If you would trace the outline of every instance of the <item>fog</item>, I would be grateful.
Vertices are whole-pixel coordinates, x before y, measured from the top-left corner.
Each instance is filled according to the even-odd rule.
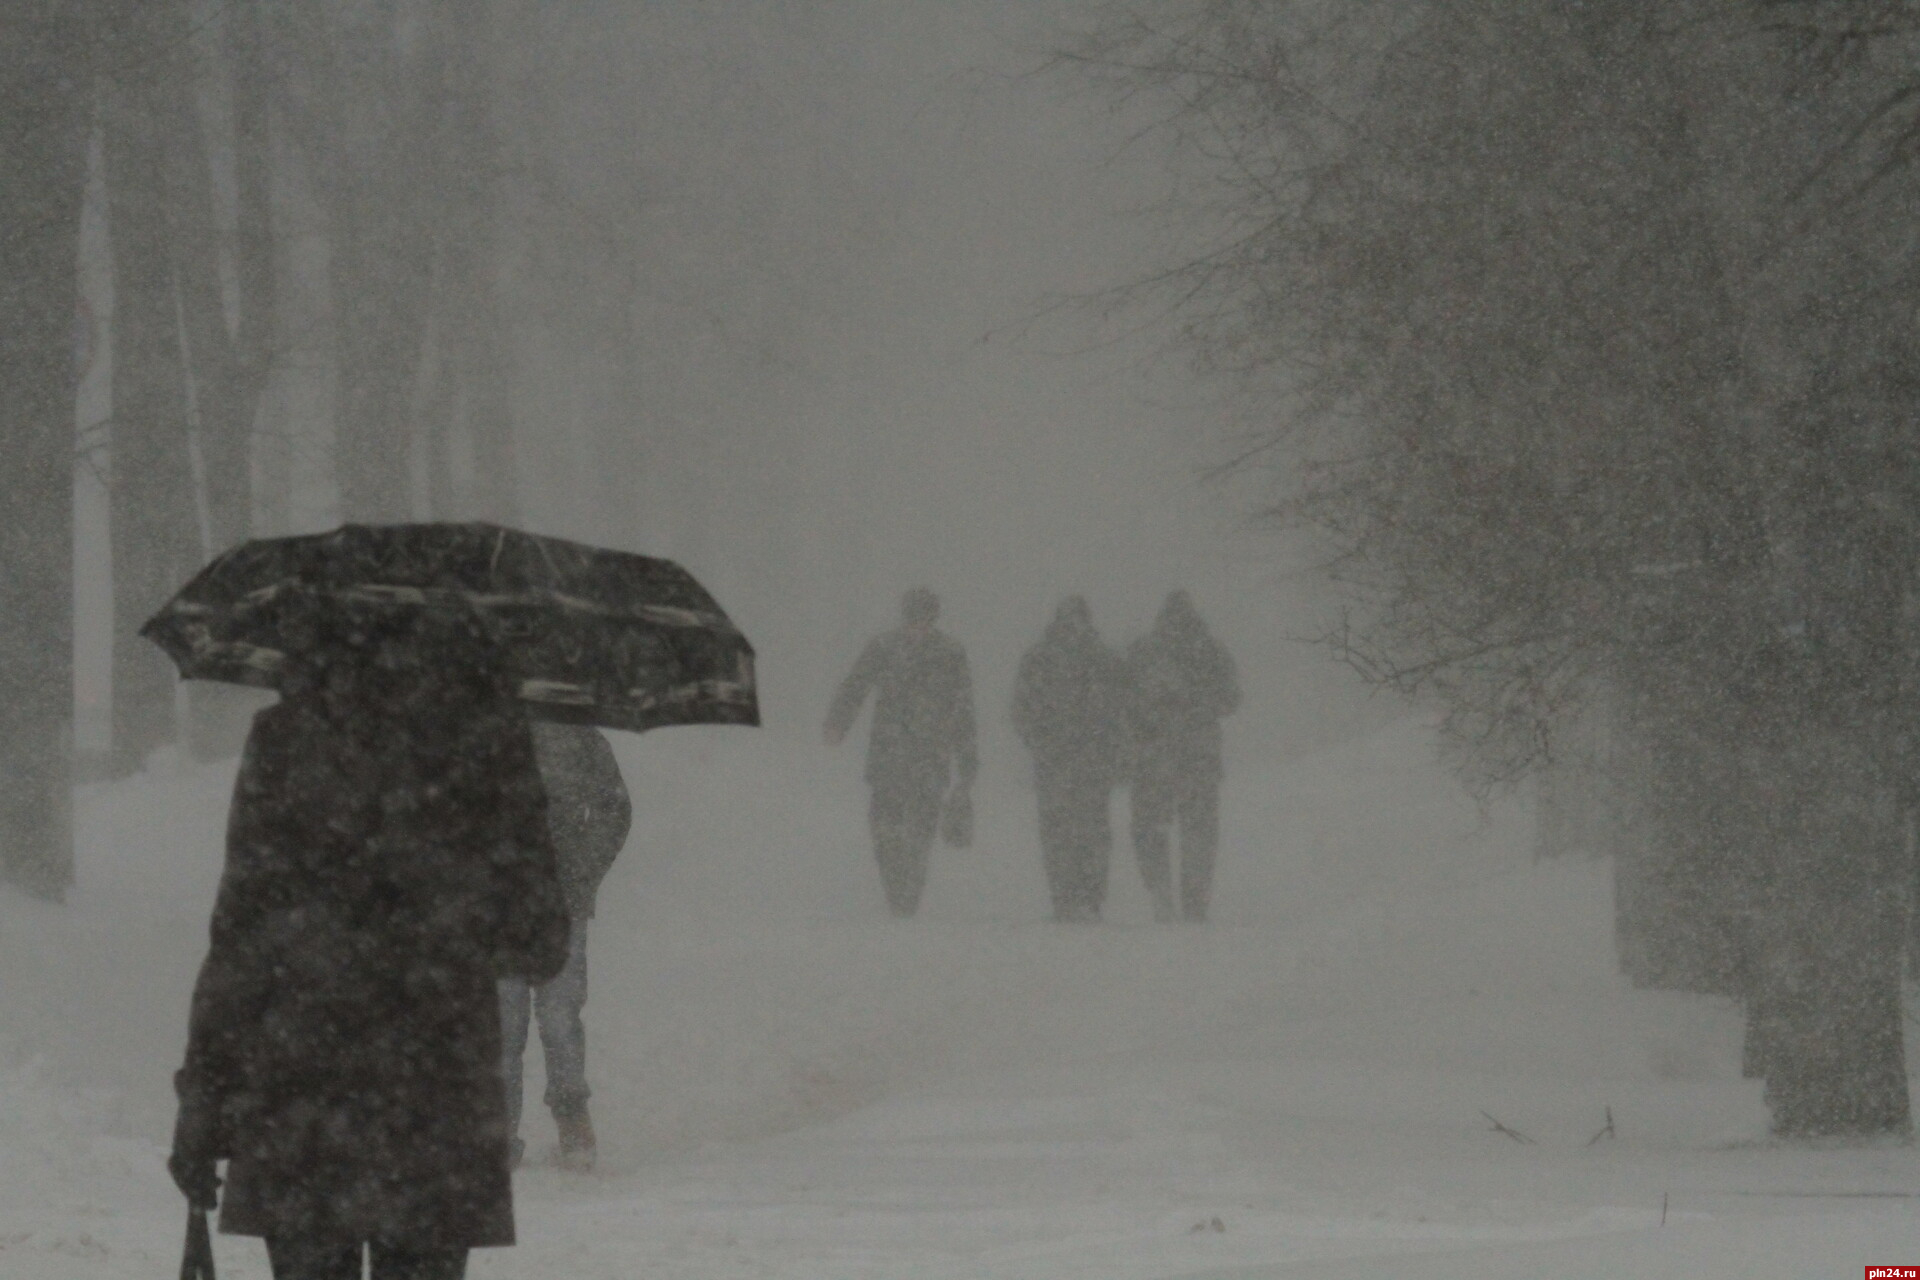
[[[1268,715],[1246,729],[1269,741],[1313,742],[1363,701],[1362,690],[1308,639],[1328,617],[1310,543],[1256,522],[1265,481],[1210,479],[1237,447],[1214,390],[1195,384],[1170,335],[1136,317],[1108,318],[1105,296],[1180,247],[1150,208],[1166,196],[1167,177],[1095,98],[1045,70],[1048,52],[1074,11],[978,4],[910,14],[893,6],[576,8],[563,15],[501,17],[511,204],[503,280],[518,458],[513,489],[525,528],[681,560],[711,587],[758,646],[770,729],[816,724],[834,683],[868,635],[893,621],[901,590],[922,583],[943,594],[948,624],[974,656],[988,731],[1000,731],[1013,663],[1066,593],[1087,594],[1111,640],[1143,630],[1167,589],[1190,587],[1237,646]],[[278,191],[291,300],[256,469],[291,453],[286,531],[330,529],[343,516],[332,470],[324,228],[296,163]],[[102,745],[110,588],[104,488],[83,472],[79,494],[81,742]],[[98,314],[112,313],[102,189],[91,189],[82,266]],[[82,385],[82,425],[111,418],[112,336]],[[410,515],[428,506],[417,474]]]
[[[77,289],[85,311],[73,516],[72,882],[0,890],[0,1272],[29,1278],[145,1275],[173,1263],[181,1197],[166,1175],[190,1000],[208,940],[246,716],[272,696],[183,682],[131,630],[226,541],[376,522],[477,519],[680,563],[754,645],[762,726],[608,731],[635,816],[593,915],[586,1044],[598,1165],[566,1168],[537,1035],[526,1053],[526,1160],[512,1180],[516,1247],[475,1251],[468,1275],[930,1277],[1787,1275],[1920,1258],[1920,1231],[1899,1211],[1920,1176],[1903,1123],[1854,1141],[1786,1141],[1752,1046],[1763,1002],[1697,889],[1711,839],[1672,816],[1752,797],[1688,762],[1711,716],[1681,673],[1652,678],[1577,633],[1596,612],[1633,631],[1672,512],[1627,511],[1617,565],[1553,542],[1535,579],[1501,561],[1580,524],[1592,485],[1512,486],[1539,439],[1573,439],[1542,474],[1619,465],[1665,418],[1610,454],[1594,421],[1644,408],[1610,371],[1661,347],[1563,340],[1535,384],[1512,347],[1444,346],[1502,304],[1448,276],[1456,241],[1384,230],[1355,253],[1325,223],[1366,224],[1374,206],[1293,198],[1260,149],[1341,181],[1387,154],[1274,131],[1244,153],[1205,142],[1246,107],[1205,70],[1235,39],[1327,18],[1321,5],[1088,6],[1073,0],[355,3],[169,3],[123,25],[192,52],[180,100],[140,78],[105,76],[78,209]],[[1032,756],[1012,723],[1017,671],[1065,597],[1084,595],[1105,643],[1123,651],[1183,589],[1238,668],[1239,707],[1225,718],[1218,871],[1206,921],[1165,922],[1136,862],[1128,789],[1111,793],[1107,894],[1097,923],[1052,920]],[[919,912],[890,919],[868,827],[867,706],[845,743],[821,741],[834,691],[914,587],[930,587],[970,664],[981,757],[970,846],[937,843]],[[125,159],[140,103],[183,106],[204,157],[164,130],[170,346],[141,346]],[[1319,44],[1298,73],[1362,139],[1424,102],[1369,52],[1342,81]],[[250,316],[270,315],[257,384],[213,378],[193,342],[191,245],[203,234],[242,372]],[[262,20],[271,136],[250,189],[243,21]],[[218,395],[254,387],[239,497],[224,493]],[[1354,518],[1348,479],[1410,438],[1393,505]],[[1209,203],[1259,189],[1333,268],[1242,233],[1267,210]],[[1763,138],[1703,126],[1726,208]],[[1421,361],[1497,384],[1486,404],[1390,382]],[[1237,315],[1325,342],[1267,358],[1220,336]],[[222,1275],[269,1275],[258,1238],[216,1235]],[[1529,395],[1554,429],[1475,453]],[[1719,122],[1766,80],[1743,63],[1699,114]],[[175,479],[132,475],[136,443],[177,439]],[[1550,637],[1489,641],[1467,619],[1540,619]],[[1338,32],[1362,45],[1399,29],[1379,3]],[[259,217],[272,224],[265,302],[245,248]],[[1786,346],[1789,321],[1748,320],[1743,342]],[[1412,149],[1444,170],[1451,116]],[[1750,801],[1759,827],[1799,832],[1802,818]],[[1644,312],[1684,330],[1692,313],[1660,293]],[[1450,537],[1480,557],[1467,572],[1430,550]],[[136,395],[162,369],[180,403]],[[179,191],[204,178],[205,225]]]
[[[996,722],[1015,659],[1065,593],[1084,592],[1115,635],[1143,628],[1166,589],[1190,585],[1238,638],[1279,664],[1328,666],[1277,642],[1305,596],[1286,597],[1304,562],[1272,538],[1252,536],[1246,509],[1200,481],[1225,455],[1224,434],[1163,335],[1100,324],[1096,300],[1161,248],[1142,209],[1163,193],[1164,178],[1123,144],[1099,105],[1041,69],[1061,12],[958,4],[922,12],[857,4],[796,15],[783,6],[577,15],[548,37],[581,71],[550,84],[564,169],[594,209],[631,236],[638,350],[610,352],[605,313],[562,296],[549,320],[520,322],[530,354],[517,405],[531,441],[522,483],[529,523],[573,537],[621,541],[695,565],[760,645],[774,725],[818,720],[828,691],[867,636],[893,620],[901,590],[924,582],[944,595],[949,626],[974,654],[988,721]],[[613,496],[601,474],[611,465],[632,471]]]

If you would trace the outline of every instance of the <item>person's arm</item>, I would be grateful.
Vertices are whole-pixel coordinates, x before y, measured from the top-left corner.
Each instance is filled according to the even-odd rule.
[[[1216,660],[1215,694],[1213,712],[1216,717],[1223,717],[1233,713],[1241,702],[1241,693],[1237,680],[1236,664],[1224,645],[1215,640],[1213,644]]]
[[[631,799],[610,744],[598,729],[585,730],[588,742],[584,752],[586,808],[583,818],[584,863],[590,882],[596,890],[623,848],[631,831],[632,811]]]
[[[961,786],[971,786],[977,774],[978,766],[977,729],[969,665],[963,649],[954,643],[954,743]]]
[[[1011,707],[1011,719],[1017,735],[1025,745],[1032,747],[1039,724],[1038,706],[1039,702],[1038,679],[1039,653],[1030,649],[1023,657],[1017,671]]]
[[[830,745],[836,745],[842,741],[854,722],[869,691],[878,680],[887,665],[886,637],[877,637],[864,648],[847,677],[843,681],[830,705],[823,732],[824,739]]]
[[[169,1172],[195,1208],[212,1209],[217,1199],[216,1161],[231,1155],[231,1137],[224,1124],[224,1108],[239,1086],[245,1046],[270,998],[270,978],[250,944],[261,916],[271,907],[272,814],[285,800],[277,753],[264,743],[257,723],[244,752],[229,813],[225,863],[210,924],[210,943],[191,996],[187,1047],[183,1064],[174,1077],[178,1108]]]

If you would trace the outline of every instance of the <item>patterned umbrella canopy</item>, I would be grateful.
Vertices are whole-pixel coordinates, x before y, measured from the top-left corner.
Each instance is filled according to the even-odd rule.
[[[277,689],[299,659],[300,628],[288,625],[290,601],[344,611],[473,610],[502,647],[530,716],[639,732],[669,724],[759,724],[752,646],[708,593],[678,564],[481,523],[346,525],[326,534],[249,541],[215,559],[141,628],[141,634],[165,649],[184,677]]]

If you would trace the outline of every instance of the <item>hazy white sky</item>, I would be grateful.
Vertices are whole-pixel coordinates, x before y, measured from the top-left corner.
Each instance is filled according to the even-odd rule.
[[[1018,649],[1036,635],[1060,594],[1084,592],[1114,639],[1142,628],[1168,587],[1189,585],[1237,647],[1266,649],[1280,630],[1310,628],[1306,595],[1276,578],[1297,560],[1277,542],[1244,533],[1247,493],[1204,488],[1200,473],[1227,452],[1219,410],[1156,331],[1130,336],[1081,307],[1049,308],[1135,278],[1171,251],[1146,209],[1163,194],[1155,156],[1120,152],[1121,127],[1067,77],[1039,72],[1048,44],[1079,6],[969,3],[917,6],[845,1],[815,5],[656,6],[576,21],[561,38],[583,70],[562,95],[579,126],[565,163],[591,199],[630,214],[639,230],[639,391],[646,434],[634,535],[644,549],[684,559],[740,618],[763,651],[770,711],[815,720],[825,689],[868,631],[890,622],[900,589],[924,581],[947,597],[949,624],[974,649],[985,698],[995,709]],[[581,537],[617,537],[588,498],[606,454],[575,439],[573,447],[527,451],[530,521]],[[538,432],[536,405],[578,393],[534,378],[522,403],[525,429]],[[574,376],[561,340],[545,377],[566,385]],[[1272,661],[1292,675],[1323,660],[1280,650]]]
[[[832,681],[868,632],[891,621],[900,590],[924,581],[946,597],[948,625],[973,649],[986,722],[996,725],[1013,663],[1064,593],[1083,592],[1112,640],[1143,628],[1167,588],[1187,586],[1241,656],[1253,702],[1243,734],[1317,740],[1325,710],[1358,700],[1357,687],[1323,657],[1282,640],[1312,628],[1323,595],[1301,571],[1301,553],[1244,524],[1258,482],[1227,491],[1201,484],[1202,473],[1230,450],[1216,389],[1195,383],[1162,328],[1107,322],[1077,300],[1138,277],[1176,250],[1149,209],[1165,192],[1158,156],[1122,149],[1123,125],[1069,77],[1042,71],[1050,42],[1086,9],[1075,3],[736,2],[527,8],[526,26],[507,40],[505,134],[518,181],[502,278],[511,330],[524,523],[535,528],[681,559],[712,588],[760,647],[770,721],[813,724]],[[296,527],[334,523],[326,465],[324,323],[300,324],[281,366],[302,447]],[[81,739],[88,741],[106,694],[104,501],[92,476],[81,478]],[[84,249],[97,311],[112,307],[98,219]],[[107,349],[83,392],[82,424],[106,417]],[[299,234],[298,184],[282,192],[282,230]]]

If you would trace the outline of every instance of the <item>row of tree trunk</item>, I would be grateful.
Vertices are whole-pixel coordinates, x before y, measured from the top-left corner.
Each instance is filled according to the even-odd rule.
[[[333,374],[332,504],[341,519],[365,521],[514,515],[514,456],[508,368],[497,299],[499,154],[487,0],[294,6],[235,0],[208,10],[187,0],[4,0],[0,5],[0,255],[0,426],[10,444],[0,537],[0,876],[34,893],[58,898],[72,880],[73,598],[76,360],[81,213],[91,177],[103,192],[112,300],[106,347],[111,362],[108,478],[113,614],[110,771],[136,772],[156,748],[185,739],[212,751],[234,745],[233,705],[215,690],[183,700],[170,664],[136,629],[210,555],[271,527],[262,515],[287,511],[286,494],[257,494],[256,444],[282,429],[264,409],[290,350],[313,339],[288,332],[283,296],[306,289],[275,233],[289,213],[318,215],[326,250],[324,354]]]
[[[10,881],[39,895],[58,896],[71,879],[72,601],[71,557],[75,386],[74,330],[78,291],[77,232],[86,178],[94,34],[83,4],[15,0],[0,11],[0,186],[0,430],[6,438],[6,490],[0,504],[0,865]]]

